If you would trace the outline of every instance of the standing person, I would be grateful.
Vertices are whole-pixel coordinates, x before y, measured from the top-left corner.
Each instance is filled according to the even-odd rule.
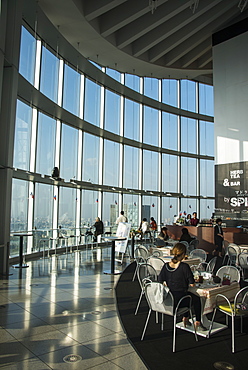
[[[192,217],[190,221],[190,225],[193,226],[197,226],[199,222],[199,219],[197,217],[197,213],[195,212],[193,212]]]
[[[195,286],[194,276],[188,264],[183,262],[186,253],[186,249],[185,245],[179,242],[173,247],[172,252],[174,256],[170,262],[165,263],[158,277],[158,282],[165,284],[170,290],[174,298],[174,304],[175,308],[181,298],[187,295],[191,295],[194,309],[196,317],[196,321],[194,323],[196,329],[207,330],[201,323],[201,304],[200,297],[189,292],[188,291],[189,286]],[[185,327],[192,325],[189,321],[189,314],[188,312],[184,314],[183,321]]]
[[[223,234],[223,230],[221,224],[222,226],[222,221],[219,217],[217,220],[216,218],[216,224],[214,228],[214,238],[215,248],[212,254],[216,254],[214,253],[217,252],[219,257],[223,256],[222,255],[222,250],[224,238]]]
[[[97,242],[97,238],[98,236],[103,234],[103,223],[98,216],[97,218],[96,216],[95,223],[93,226],[95,227],[94,236],[93,242]]]
[[[121,222],[128,222],[127,218],[128,217],[124,216],[124,211],[121,211],[120,214],[121,215],[117,218],[116,223],[117,224],[119,224]]]
[[[191,214],[188,214],[185,220],[185,225],[191,225]]]
[[[149,234],[150,237],[150,235],[149,224],[146,218],[143,218],[140,224],[139,229],[141,233],[141,240],[144,235],[145,234]]]
[[[157,224],[154,218],[152,216],[150,219],[150,228],[154,231],[158,230],[157,229]]]

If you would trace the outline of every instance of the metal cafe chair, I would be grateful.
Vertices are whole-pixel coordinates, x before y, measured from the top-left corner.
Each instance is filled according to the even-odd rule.
[[[174,299],[171,293],[168,288],[157,282],[152,282],[146,284],[144,288],[145,295],[149,306],[149,310],[143,331],[141,338],[143,341],[147,327],[150,317],[152,311],[158,313],[162,313],[162,323],[161,328],[163,331],[163,326],[164,314],[168,315],[173,317],[173,342],[172,349],[174,353],[176,350],[176,322],[178,317],[189,311],[191,319],[193,323],[193,318],[191,308],[192,299],[190,295],[188,295],[180,299],[176,307],[174,309]],[[188,304],[184,307],[180,307],[181,303],[186,299]],[[198,341],[197,334],[194,328],[195,339]]]
[[[199,258],[201,262],[205,262],[207,258],[207,256],[206,252],[202,249],[193,249],[195,250],[191,251],[189,257],[192,258]]]
[[[213,314],[212,319],[209,330],[209,336],[211,333],[216,312],[218,310],[226,315],[227,323],[228,325],[228,316],[232,317],[231,318],[232,338],[232,353],[236,352],[235,351],[235,318],[240,316],[241,322],[241,334],[243,327],[243,316],[248,314],[248,288],[247,286],[238,291],[234,299],[233,304],[224,294],[218,294],[216,297],[216,306]],[[226,301],[223,303],[219,303],[221,299],[221,302]]]
[[[134,252],[134,257],[136,262],[136,266],[132,281],[134,281],[138,270],[138,268],[140,264],[145,262],[149,255],[147,248],[141,245],[140,245],[138,246],[137,246]]]
[[[248,282],[248,278],[244,278],[246,277],[246,272],[248,269],[248,253],[241,253],[238,257],[238,262],[240,269],[241,267],[242,279],[246,282]]]
[[[221,279],[222,282],[224,275],[228,275],[230,279],[230,283],[235,282],[233,281],[240,282],[240,271],[237,267],[231,266],[222,266],[217,270],[216,275],[217,276]]]
[[[143,263],[138,266],[138,272],[137,272],[139,284],[140,284],[141,291],[139,299],[136,307],[135,314],[136,315],[137,315],[142,298],[144,294],[145,285],[149,282],[157,281],[157,273],[153,266],[147,263]]]

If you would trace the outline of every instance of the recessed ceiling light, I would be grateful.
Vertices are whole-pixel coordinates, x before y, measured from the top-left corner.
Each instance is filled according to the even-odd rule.
[[[239,132],[239,130],[234,128],[228,128],[228,130],[236,132]]]

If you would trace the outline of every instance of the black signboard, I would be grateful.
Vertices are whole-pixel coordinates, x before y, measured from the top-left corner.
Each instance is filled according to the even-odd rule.
[[[219,165],[215,165],[215,211],[223,213],[237,213],[248,214],[248,162],[240,162],[238,163],[232,163]]]

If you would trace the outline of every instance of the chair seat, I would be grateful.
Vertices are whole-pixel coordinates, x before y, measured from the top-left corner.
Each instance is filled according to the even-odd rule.
[[[236,308],[236,311],[234,305],[235,304],[231,304],[231,309],[229,305],[219,305],[218,308],[222,311],[227,312],[225,313],[230,313],[230,314],[234,313],[235,310],[235,315],[236,314],[239,314],[239,309]]]

